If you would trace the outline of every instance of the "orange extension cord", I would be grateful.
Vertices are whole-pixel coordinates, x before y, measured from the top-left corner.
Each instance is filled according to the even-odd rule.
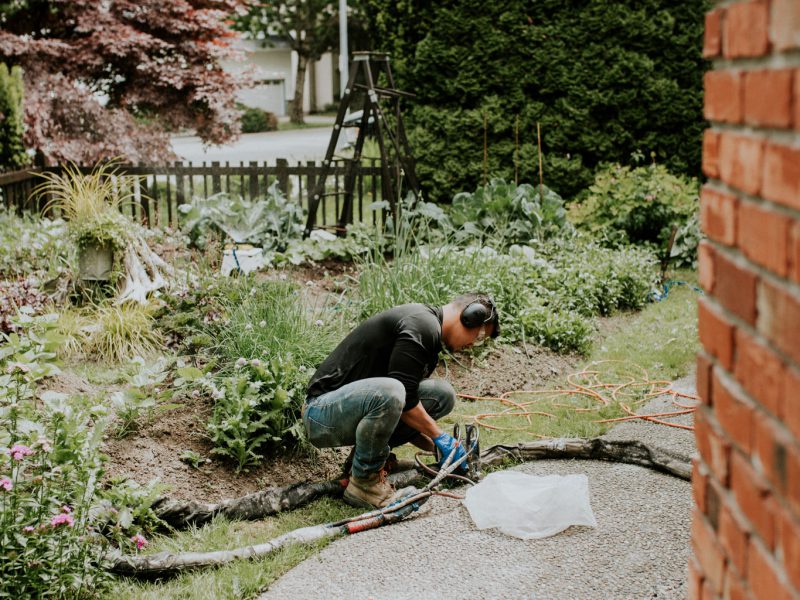
[[[530,410],[531,405],[540,405],[548,400],[551,407],[570,408],[576,412],[585,412],[596,411],[608,405],[618,405],[628,415],[622,417],[596,420],[597,424],[639,419],[645,420],[655,423],[687,430],[694,430],[692,426],[671,422],[663,419],[693,413],[696,407],[679,403],[678,397],[698,401],[698,396],[675,391],[669,381],[651,380],[646,370],[635,364],[609,360],[591,363],[590,367],[607,363],[619,363],[640,371],[637,375],[627,376],[625,381],[618,383],[603,382],[599,378],[599,371],[586,369],[568,376],[567,381],[571,388],[551,390],[515,390],[506,392],[498,397],[477,396],[464,394],[457,394],[461,398],[478,401],[496,401],[509,407],[498,412],[476,414],[472,417],[475,424],[488,429],[510,431],[524,431],[525,427],[517,428],[501,427],[486,422],[493,418],[513,416],[526,418],[528,425],[532,425],[531,416],[535,415],[556,418],[554,414],[538,410]],[[672,396],[672,403],[681,410],[660,413],[640,415],[634,413],[634,409],[648,400],[663,395]],[[586,407],[580,407],[555,401],[561,396],[582,396],[593,405]],[[527,401],[513,401],[510,396],[545,396],[545,398]],[[633,397],[632,401],[623,398],[626,396]],[[538,435],[543,438],[550,437]]]

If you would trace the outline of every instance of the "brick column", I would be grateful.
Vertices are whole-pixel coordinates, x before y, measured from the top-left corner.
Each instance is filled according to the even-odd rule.
[[[697,362],[698,390],[703,402],[695,417],[698,454],[694,461],[692,534],[693,554],[689,564],[691,598],[800,600],[800,0],[729,0],[717,2],[707,15],[703,54],[714,63],[705,78],[705,117],[711,122],[703,141],[703,171],[709,179],[701,194],[701,224],[708,239],[700,245],[700,282],[707,294],[699,301],[699,332],[703,348]]]

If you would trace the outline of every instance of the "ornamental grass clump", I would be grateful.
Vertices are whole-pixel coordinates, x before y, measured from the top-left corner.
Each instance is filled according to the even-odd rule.
[[[65,218],[72,238],[79,250],[82,278],[106,280],[117,290],[117,303],[128,300],[146,304],[150,293],[166,286],[176,277],[176,271],[149,248],[138,226],[121,212],[124,208],[137,202],[138,179],[134,177],[122,174],[119,165],[113,161],[97,165],[90,173],[85,173],[76,165],[65,165],[60,172],[46,172],[40,175],[46,180],[36,188],[36,195],[45,202],[45,210],[58,213]],[[109,265],[105,265],[109,251],[111,255]]]
[[[129,241],[131,224],[121,211],[135,201],[133,179],[121,176],[113,163],[106,163],[85,174],[76,164],[65,164],[62,172],[45,172],[40,175],[45,181],[35,189],[39,198],[45,200],[45,212],[57,213],[67,221],[72,238],[82,252],[91,247],[110,248],[113,258],[112,274],[121,275],[124,253]]]
[[[97,305],[82,309],[67,309],[58,315],[58,330],[64,339],[58,353],[64,357],[78,356],[91,357],[104,362],[113,363],[125,362],[135,357],[148,357],[163,347],[163,337],[157,326],[154,316],[155,307],[133,303]]]

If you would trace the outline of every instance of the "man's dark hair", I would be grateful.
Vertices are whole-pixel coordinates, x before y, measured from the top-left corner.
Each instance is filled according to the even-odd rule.
[[[481,303],[487,310],[489,317],[486,322],[492,324],[491,338],[495,338],[500,334],[499,317],[496,305],[490,295],[484,292],[471,292],[469,293],[460,295],[454,298],[451,302],[461,313],[468,306],[475,303]]]

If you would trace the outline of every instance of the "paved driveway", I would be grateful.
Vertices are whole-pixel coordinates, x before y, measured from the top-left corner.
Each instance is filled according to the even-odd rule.
[[[172,139],[173,149],[182,160],[195,162],[228,161],[232,163],[255,161],[273,163],[279,158],[286,158],[292,163],[299,161],[320,160],[324,157],[332,132],[332,126],[322,126],[312,128],[249,134],[244,134],[234,143],[221,146],[204,147],[199,137],[193,136],[177,136]],[[340,145],[343,140],[340,135]]]
[[[591,502],[598,524],[597,528],[573,527],[553,537],[537,540],[519,540],[492,530],[477,531],[466,509],[457,501],[440,497],[432,498],[418,515],[398,524],[339,539],[279,578],[258,600],[444,600],[497,600],[562,600],[635,599],[682,600],[686,598],[687,563],[690,552],[691,485],[686,481],[633,465],[580,460],[542,460],[523,464],[514,469],[536,475],[584,473],[588,476]],[[636,439],[689,456],[694,452],[694,432],[631,420],[616,427],[606,436],[611,439]],[[675,409],[665,397],[648,402],[641,414]],[[694,394],[695,378],[688,377],[673,386],[678,390]],[[676,422],[692,423],[692,415],[685,415]]]

